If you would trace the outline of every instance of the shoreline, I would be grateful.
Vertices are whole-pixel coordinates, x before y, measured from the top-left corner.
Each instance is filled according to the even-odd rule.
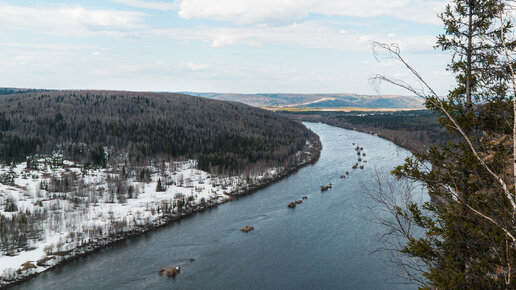
[[[96,240],[89,244],[82,246],[54,255],[58,261],[53,265],[39,272],[29,272],[21,273],[13,280],[0,279],[0,288],[5,289],[13,287],[41,274],[54,269],[67,263],[78,259],[131,238],[137,237],[168,225],[197,213],[204,211],[233,200],[253,193],[282,180],[306,166],[312,165],[318,161],[322,149],[322,145],[318,137],[311,140],[313,146],[309,149],[310,156],[308,160],[304,160],[280,172],[275,176],[261,181],[260,183],[236,190],[227,194],[228,198],[220,201],[207,200],[204,206],[200,205],[195,205],[186,207],[180,212],[175,212],[162,217],[145,225],[140,225],[129,231],[112,236]]]
[[[373,136],[378,137],[393,143],[398,146],[411,152],[412,154],[417,153],[421,153],[422,149],[415,146],[409,146],[410,142],[406,140],[403,142],[395,138],[389,138],[389,134],[386,134],[386,129],[369,127],[365,128],[359,127],[358,126],[354,127],[352,123],[339,123],[320,115],[310,116],[304,118],[296,115],[290,114],[281,114],[284,116],[291,119],[296,121],[307,122],[319,122],[327,125],[368,134]],[[417,141],[412,143],[417,143]],[[376,132],[371,131],[375,130]]]
[[[379,133],[373,133],[375,132],[368,131],[365,129],[353,127],[354,128],[348,127],[344,126],[346,125],[341,125],[329,122],[322,122],[322,123],[344,129],[349,130],[355,131],[363,133],[383,139],[393,143],[393,144],[410,152],[413,154],[418,152],[418,150],[414,148],[412,148],[406,144],[401,144],[398,140],[392,139],[388,137],[383,134],[382,133],[381,129],[375,129],[380,131],[377,132]]]

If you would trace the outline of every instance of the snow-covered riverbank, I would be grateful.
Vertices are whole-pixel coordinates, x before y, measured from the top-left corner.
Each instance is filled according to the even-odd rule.
[[[236,196],[249,193],[285,176],[300,167],[316,161],[319,155],[320,144],[307,143],[304,150],[295,154],[293,166],[257,169],[238,176],[219,176],[195,169],[196,161],[192,160],[181,162],[164,162],[143,168],[131,169],[122,168],[92,169],[87,170],[68,161],[58,158],[42,158],[29,164],[25,163],[10,167],[0,168],[0,207],[2,250],[0,257],[0,285],[12,284],[49,269],[62,262],[90,252],[131,236],[137,235],[185,216],[227,201]]]

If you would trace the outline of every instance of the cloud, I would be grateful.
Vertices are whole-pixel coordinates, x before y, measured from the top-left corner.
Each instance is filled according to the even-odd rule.
[[[313,9],[312,13],[327,15],[332,16],[336,15],[356,17],[369,18],[381,16],[387,16],[402,20],[419,23],[436,24],[440,25],[440,20],[436,17],[437,13],[444,11],[444,8],[447,1],[432,0],[428,1],[424,0],[395,0],[391,1],[379,0],[370,0],[366,1],[358,0],[320,0]]]
[[[142,23],[143,14],[138,12],[134,12],[114,10],[88,9],[81,7],[58,6],[30,7],[11,5],[4,2],[0,2],[0,11],[2,11],[2,17],[0,17],[0,28],[4,29],[15,30],[15,29],[28,30],[35,32],[69,36],[82,36],[89,33],[100,33],[127,32],[145,27]]]
[[[305,21],[305,22],[282,26],[277,26],[259,25],[248,27],[213,27],[201,26],[186,28],[158,29],[146,31],[154,37],[162,37],[184,41],[199,41],[204,42],[215,48],[220,48],[228,46],[243,45],[256,47],[266,45],[284,45],[298,47],[353,51],[360,51],[369,50],[372,40],[389,43],[395,41],[383,34],[378,34],[342,33],[340,28],[329,26],[317,21]],[[435,37],[431,35],[427,36],[400,36],[395,39],[403,51],[426,51],[433,50],[433,46],[435,42]]]
[[[239,24],[255,24],[284,25],[300,21],[310,14],[317,14],[331,16],[345,16],[369,18],[379,16],[387,16],[403,20],[421,23],[440,24],[439,19],[435,16],[438,12],[443,10],[446,1],[402,0],[387,1],[383,0],[370,0],[366,1],[360,0],[241,0],[237,1],[231,0],[180,0],[178,14],[185,19],[207,19],[231,22]]]
[[[201,64],[190,62],[175,62],[160,60],[156,60],[152,61],[131,61],[123,63],[115,62],[104,63],[102,66],[96,67],[92,70],[93,75],[110,76],[114,76],[143,75],[150,75],[155,76],[160,75],[162,76],[183,74],[198,74],[202,72],[207,71],[210,66],[206,64]]]
[[[150,9],[165,11],[175,10],[178,8],[178,4],[174,1],[169,1],[165,2],[159,1],[155,1],[135,0],[112,0],[110,1],[137,8]]]
[[[38,71],[36,72],[44,71],[49,72],[62,69],[65,67],[75,67],[68,64],[74,63],[74,65],[88,63],[91,55],[95,52],[100,52],[101,47],[90,45],[79,45],[60,42],[48,44],[32,43],[6,42],[0,42],[0,65],[4,67],[10,67],[5,71],[10,71],[30,68],[31,72]]]
[[[227,0],[219,0],[215,1],[209,0],[182,0],[179,5],[180,9],[178,13],[184,19],[200,18],[211,19],[221,21],[229,21],[241,24],[255,24],[259,23],[280,24],[287,24],[297,20],[301,20],[308,15],[309,9],[314,1],[310,0],[242,0],[237,1]]]
[[[209,67],[208,65],[204,64],[198,64],[190,62],[184,62],[186,63],[182,63],[182,66],[187,69],[195,72],[196,71],[204,70],[205,69]]]

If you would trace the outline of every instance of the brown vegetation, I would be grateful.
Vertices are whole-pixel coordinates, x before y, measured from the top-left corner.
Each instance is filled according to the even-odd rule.
[[[23,265],[22,263],[22,268],[21,268],[16,272],[20,273],[27,270],[35,268],[37,268],[36,265],[32,264],[32,262],[30,261],[26,261]]]
[[[159,269],[159,273],[162,274],[163,274],[169,277],[174,277],[178,274],[180,273],[180,267],[179,265],[175,267],[169,266],[168,268],[160,267]]]
[[[37,266],[46,266],[46,262],[50,261],[51,260],[56,258],[52,256],[45,256],[45,257],[37,261]]]
[[[246,233],[251,231],[255,229],[254,228],[253,226],[246,225],[245,227],[240,229],[240,231],[245,232],[246,232]]]

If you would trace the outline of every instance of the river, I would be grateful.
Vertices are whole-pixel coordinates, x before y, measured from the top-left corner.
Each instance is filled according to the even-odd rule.
[[[368,219],[367,205],[371,202],[364,192],[364,187],[374,183],[374,166],[381,173],[388,173],[395,165],[400,164],[409,153],[390,142],[375,136],[316,123],[304,123],[320,136],[323,146],[319,161],[262,190],[187,218],[136,238],[132,238],[61,266],[40,275],[16,287],[20,289],[259,289],[415,289],[414,285],[396,284],[400,281],[387,259],[387,252],[370,253],[381,246],[376,236],[383,231]],[[351,143],[358,143],[367,155],[365,169],[350,169],[358,157]],[[181,273],[173,279],[158,274],[159,266],[181,265]],[[307,194],[308,199],[294,209],[287,208],[288,202],[298,199]],[[245,234],[238,230],[246,224],[254,226],[255,230]],[[333,183],[333,188],[325,192],[320,192],[320,185]],[[352,172],[348,178],[339,177],[347,171]]]

